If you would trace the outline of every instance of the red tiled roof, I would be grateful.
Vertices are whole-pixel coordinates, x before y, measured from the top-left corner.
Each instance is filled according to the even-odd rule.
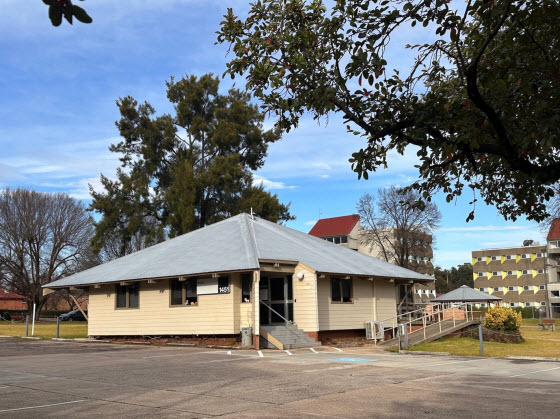
[[[318,237],[322,237],[342,235],[346,235],[350,233],[361,217],[357,214],[350,215],[330,218],[320,219],[313,227],[308,234]]]
[[[560,218],[557,218],[552,221],[547,237],[547,240],[553,240],[560,239]]]
[[[6,300],[25,299],[25,297],[21,295],[15,293],[7,292],[6,290],[2,289],[0,289],[0,300]]]

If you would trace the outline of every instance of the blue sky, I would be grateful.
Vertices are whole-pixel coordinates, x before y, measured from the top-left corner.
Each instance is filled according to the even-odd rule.
[[[119,116],[114,100],[129,94],[141,101],[147,100],[161,113],[171,111],[165,97],[165,82],[170,77],[211,72],[222,75],[227,61],[226,47],[214,45],[215,32],[228,6],[240,15],[247,10],[248,1],[144,0],[88,0],[81,3],[95,20],[91,25],[75,24],[52,28],[47,16],[47,7],[38,1],[4,0],[0,12],[0,189],[9,186],[24,186],[44,191],[63,191],[83,200],[89,199],[88,183],[98,189],[100,172],[112,178],[118,165],[117,156],[108,151],[108,146],[119,139],[114,123]],[[351,153],[364,145],[363,140],[347,133],[340,117],[333,115],[320,125],[310,118],[304,118],[299,128],[271,146],[265,166],[254,175],[284,202],[291,202],[291,211],[298,218],[287,226],[307,232],[319,217],[330,217],[354,213],[357,200],[364,193],[375,193],[379,187],[409,184],[416,176],[414,150],[410,149],[402,156],[394,154],[389,161],[389,169],[377,172],[367,181],[357,179],[348,162]],[[435,263],[446,268],[469,261],[471,249],[519,245],[525,239],[544,240],[537,224],[523,219],[506,223],[493,207],[477,203],[475,222],[465,223],[472,194],[448,205],[440,194],[434,198],[443,215],[442,226],[436,234]],[[389,52],[389,67],[405,68],[411,54],[401,47],[412,38],[416,42],[429,38],[430,33],[403,31]],[[225,91],[233,82],[227,77],[220,86]],[[237,86],[242,88],[244,80],[238,79]]]

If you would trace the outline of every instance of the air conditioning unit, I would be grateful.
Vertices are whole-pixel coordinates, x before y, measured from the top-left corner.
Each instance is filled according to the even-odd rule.
[[[371,340],[379,340],[384,338],[384,331],[383,322],[377,321],[370,321],[372,322],[367,322],[365,323],[366,335],[366,339]]]

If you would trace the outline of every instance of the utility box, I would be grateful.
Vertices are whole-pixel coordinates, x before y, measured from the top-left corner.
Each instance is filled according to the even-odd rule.
[[[242,345],[243,347],[252,346],[253,344],[253,333],[252,328],[248,327],[250,328],[242,328],[241,335]]]

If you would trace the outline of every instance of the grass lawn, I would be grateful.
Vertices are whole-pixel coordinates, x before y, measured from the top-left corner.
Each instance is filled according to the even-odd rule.
[[[484,355],[490,357],[506,357],[507,355],[522,356],[552,357],[560,359],[560,342],[532,339],[528,339],[524,342],[519,344],[511,344],[491,342],[484,342]],[[475,356],[479,356],[479,341],[472,338],[463,337],[459,338],[446,338],[432,342],[420,344],[410,348],[410,350],[417,351],[444,352],[448,352],[454,355]]]
[[[484,342],[484,352],[485,356],[494,357],[504,357],[508,355],[519,356],[526,356],[549,357],[560,358],[560,327],[554,332],[533,327],[525,327],[521,326],[521,335],[527,340],[523,343],[517,344],[512,344],[492,342]],[[419,344],[410,348],[413,351],[448,352],[453,355],[475,356],[479,356],[479,343],[478,339],[464,337],[460,338],[445,338],[432,342]],[[538,319],[523,319],[523,326],[530,326],[538,324]]]
[[[60,338],[85,338],[88,336],[87,329],[87,322],[60,322]],[[7,321],[0,321],[0,335],[21,337],[25,335],[25,322],[16,322],[12,323]],[[34,336],[47,339],[56,337],[56,322],[36,322]],[[29,325],[29,336],[31,336],[31,322]]]
[[[539,319],[522,319],[522,326],[538,326],[539,322]]]

